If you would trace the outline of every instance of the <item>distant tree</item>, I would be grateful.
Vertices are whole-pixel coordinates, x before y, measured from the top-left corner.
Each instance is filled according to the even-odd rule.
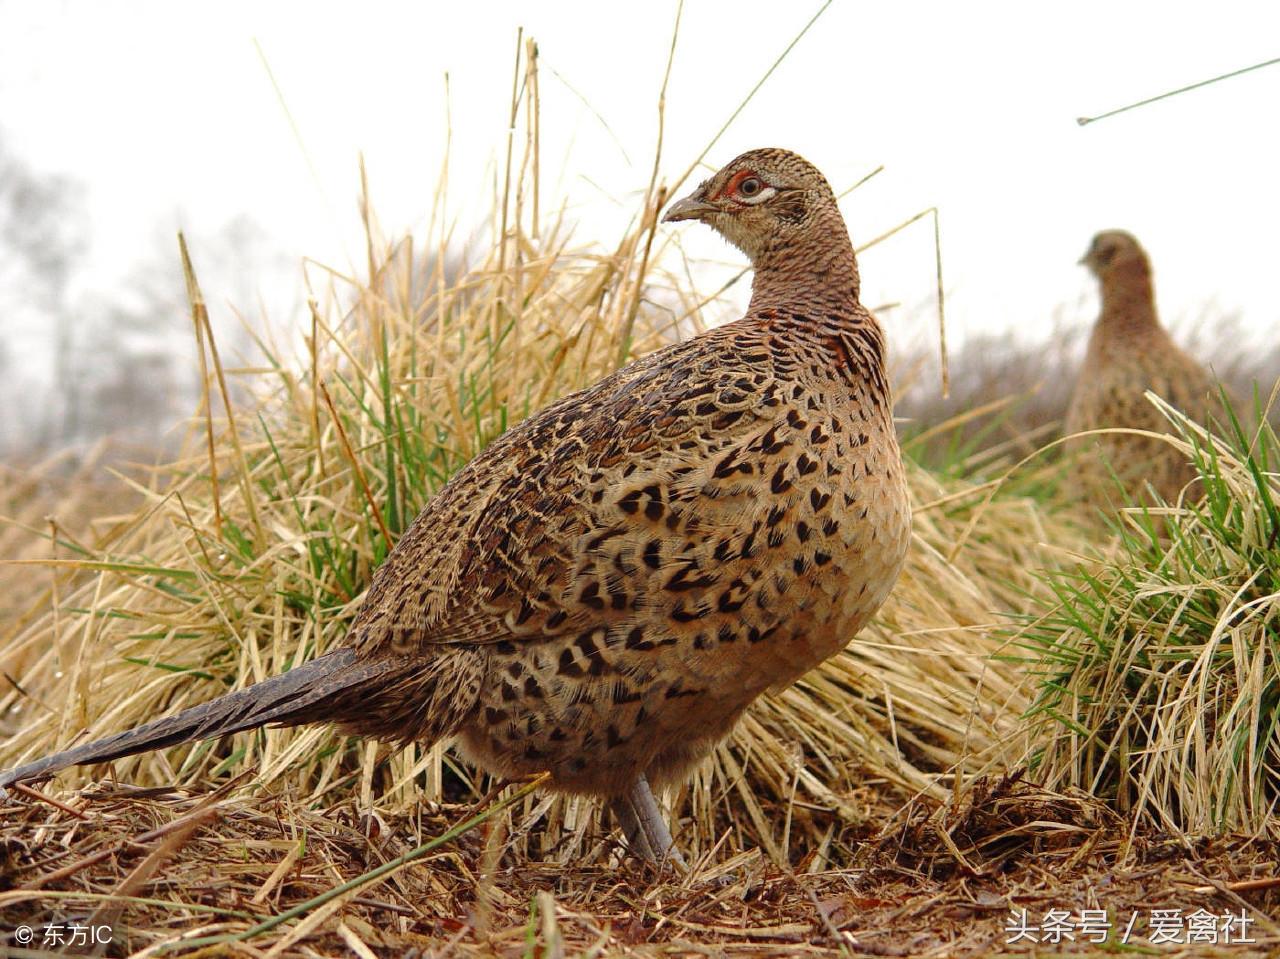
[[[72,286],[86,248],[87,227],[80,187],[65,177],[38,174],[17,157],[0,136],[0,401],[7,414],[0,418],[0,452],[32,454],[91,443],[104,436],[117,436],[150,445],[159,444],[175,423],[192,412],[200,385],[190,313],[174,232],[166,230],[111,291],[71,296]],[[266,250],[263,232],[250,218],[239,216],[208,233],[197,231],[187,239],[211,308],[223,363],[235,365],[250,352],[250,339],[225,304],[251,304],[263,275],[282,264]]]
[[[78,432],[71,439],[86,441],[111,433],[137,442],[159,444],[174,425],[192,413],[201,390],[195,337],[176,238],[172,233],[158,231],[151,248],[110,294],[83,302],[80,311],[82,355],[78,365],[83,408],[77,418]],[[254,281],[272,266],[273,258],[265,249],[262,230],[247,217],[235,217],[211,234],[194,234],[187,237],[199,281],[207,298],[221,359],[226,367],[238,366],[252,351],[251,339],[227,304],[251,304],[255,296]]]
[[[78,187],[65,177],[37,174],[14,154],[0,131],[0,333],[6,346],[0,355],[6,405],[18,415],[5,418],[5,434],[0,434],[0,448],[15,445],[23,433],[33,430],[47,442],[53,433],[66,432],[65,412],[78,406],[73,402],[31,404],[29,391],[44,378],[30,369],[16,370],[17,359],[38,350],[40,339],[52,346],[54,397],[70,401],[78,387],[66,364],[72,354],[72,317],[68,302],[70,278],[85,249],[85,222]],[[14,348],[14,341],[23,341],[23,349]]]

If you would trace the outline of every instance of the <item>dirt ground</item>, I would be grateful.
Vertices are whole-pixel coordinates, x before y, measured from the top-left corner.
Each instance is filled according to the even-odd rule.
[[[793,955],[956,956],[1133,953],[1171,957],[1280,954],[1280,843],[1238,836],[1188,841],[1134,829],[1093,799],[1048,794],[1014,779],[982,781],[950,808],[908,807],[880,826],[836,824],[830,849],[850,859],[846,868],[813,871],[814,851],[784,869],[751,851],[725,861],[712,854],[687,875],[656,871],[624,855],[615,834],[597,827],[596,852],[580,865],[531,860],[522,815],[495,816],[400,869],[236,942],[249,929],[369,871],[477,813],[476,805],[444,805],[397,816],[363,816],[350,802],[328,809],[301,809],[282,796],[231,796],[231,788],[199,793],[103,785],[57,804],[16,792],[0,810],[0,927],[12,957],[91,951],[95,934],[102,954],[357,956],[772,956]]]

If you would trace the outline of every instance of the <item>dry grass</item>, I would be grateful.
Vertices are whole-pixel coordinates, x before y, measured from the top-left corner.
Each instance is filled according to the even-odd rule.
[[[999,946],[1009,908],[1245,907],[1257,913],[1259,942],[1274,942],[1273,838],[1158,839],[1147,822],[1063,784],[1052,793],[1009,777],[1045,739],[1025,717],[1042,692],[1039,673],[1015,652],[1015,628],[1056,601],[1042,570],[1115,554],[1094,518],[1037,496],[1052,476],[1032,467],[985,485],[911,466],[915,534],[907,567],[889,603],[856,643],[782,694],[762,701],[689,784],[667,799],[695,868],[692,877],[654,876],[628,862],[591,804],[538,794],[495,802],[487,783],[439,748],[395,750],[337,738],[328,729],[268,730],[118,761],[111,771],[130,787],[94,785],[104,770],[67,770],[45,789],[52,801],[23,792],[0,809],[0,907],[8,924],[95,915],[120,931],[113,952],[168,949],[183,937],[187,953],[268,950],[268,954],[542,954],[986,954]],[[567,228],[539,195],[535,49],[529,44],[517,70],[512,116],[523,123],[496,206],[494,241],[473,266],[447,270],[448,224],[433,220],[431,249],[381,241],[370,217],[367,276],[317,278],[312,328],[301,360],[267,344],[267,370],[223,370],[195,276],[188,268],[193,324],[207,366],[205,398],[184,454],[134,493],[143,502],[83,553],[31,554],[37,565],[8,565],[6,575],[47,589],[29,615],[6,618],[3,646],[15,680],[0,693],[1,767],[190,706],[338,645],[373,571],[422,505],[459,467],[512,423],[640,353],[697,330],[703,297],[655,221],[666,196],[654,176],[633,224],[612,247],[570,248]],[[475,814],[481,821],[389,876],[311,903],[434,836]],[[233,407],[232,381],[254,398]],[[288,922],[260,926],[292,908]]]
[[[568,867],[521,854],[523,841],[552,827],[545,819],[523,816],[508,824],[494,819],[378,883],[351,890],[288,925],[277,926],[239,944],[232,938],[401,856],[418,835],[438,835],[473,811],[453,804],[371,816],[352,795],[309,809],[282,795],[254,797],[199,790],[96,787],[72,800],[84,819],[34,803],[7,812],[0,881],[17,888],[0,896],[7,919],[39,929],[51,921],[111,924],[116,954],[151,954],[182,937],[184,956],[252,949],[275,955],[637,955],[982,956],[1006,949],[1010,913],[1025,909],[1034,924],[1050,910],[1108,909],[1115,937],[1137,916],[1129,947],[1176,957],[1232,953],[1195,944],[1150,946],[1152,909],[1252,916],[1250,955],[1280,947],[1280,929],[1265,916],[1277,906],[1276,843],[1223,838],[1184,842],[1171,837],[1133,837],[1120,817],[1089,796],[1053,794],[1004,779],[979,781],[969,798],[945,812],[912,805],[900,822],[876,833],[843,826],[841,842],[862,841],[857,866],[823,870],[812,859],[782,868],[754,856],[736,859],[737,870],[723,886],[676,880],[630,865],[620,870],[602,856]],[[1091,953],[1086,940],[1053,951]]]
[[[0,556],[7,560],[35,561],[63,557],[90,556],[113,538],[119,525],[136,509],[141,496],[119,476],[145,477],[146,470],[125,461],[131,451],[103,444],[82,453],[68,451],[41,461],[17,465],[0,464]],[[58,597],[56,575],[21,565],[0,564],[0,621],[12,633],[47,612]],[[0,673],[14,677],[27,671],[31,651],[8,645],[0,647]]]

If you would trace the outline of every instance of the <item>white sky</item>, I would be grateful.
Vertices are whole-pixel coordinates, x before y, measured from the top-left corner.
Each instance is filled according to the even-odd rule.
[[[358,154],[365,156],[378,217],[389,234],[424,225],[444,150],[446,70],[452,91],[452,210],[466,227],[486,211],[492,159],[503,150],[517,26],[541,46],[544,168],[581,219],[577,239],[614,240],[648,178],[656,127],[656,102],[675,12],[675,3],[57,3],[0,1],[0,127],[14,152],[40,171],[64,173],[85,183],[92,224],[89,285],[108,286],[154,249],[156,229],[211,233],[238,214],[250,214],[281,252],[342,266],[362,260],[356,205]],[[1062,304],[1081,317],[1094,309],[1092,282],[1075,263],[1098,228],[1130,228],[1154,256],[1159,302],[1168,319],[1235,310],[1268,336],[1280,320],[1275,285],[1280,209],[1280,65],[1081,128],[1073,120],[1280,55],[1280,5],[1261,2],[877,3],[836,0],[707,158],[717,166],[743,149],[770,144],[796,149],[824,170],[839,192],[880,164],[887,169],[842,203],[856,243],[867,240],[930,205],[940,207],[950,334],[986,329],[1042,330]],[[820,3],[689,2],[686,7],[668,98],[664,173],[681,173]],[[924,221],[862,258],[866,303],[928,303],[933,289],[932,233]],[[711,259],[732,257],[717,237],[684,227],[686,249]],[[927,336],[927,318],[903,315],[899,331],[888,313],[890,336]],[[572,84],[609,123],[612,136],[555,74]],[[288,115],[274,91],[255,39],[280,85]]]

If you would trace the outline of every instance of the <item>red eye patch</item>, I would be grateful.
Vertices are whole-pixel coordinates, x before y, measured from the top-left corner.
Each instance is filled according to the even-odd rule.
[[[724,188],[712,199],[717,199],[721,197],[734,194],[743,181],[757,175],[752,171],[746,168],[735,173],[725,185]]]

